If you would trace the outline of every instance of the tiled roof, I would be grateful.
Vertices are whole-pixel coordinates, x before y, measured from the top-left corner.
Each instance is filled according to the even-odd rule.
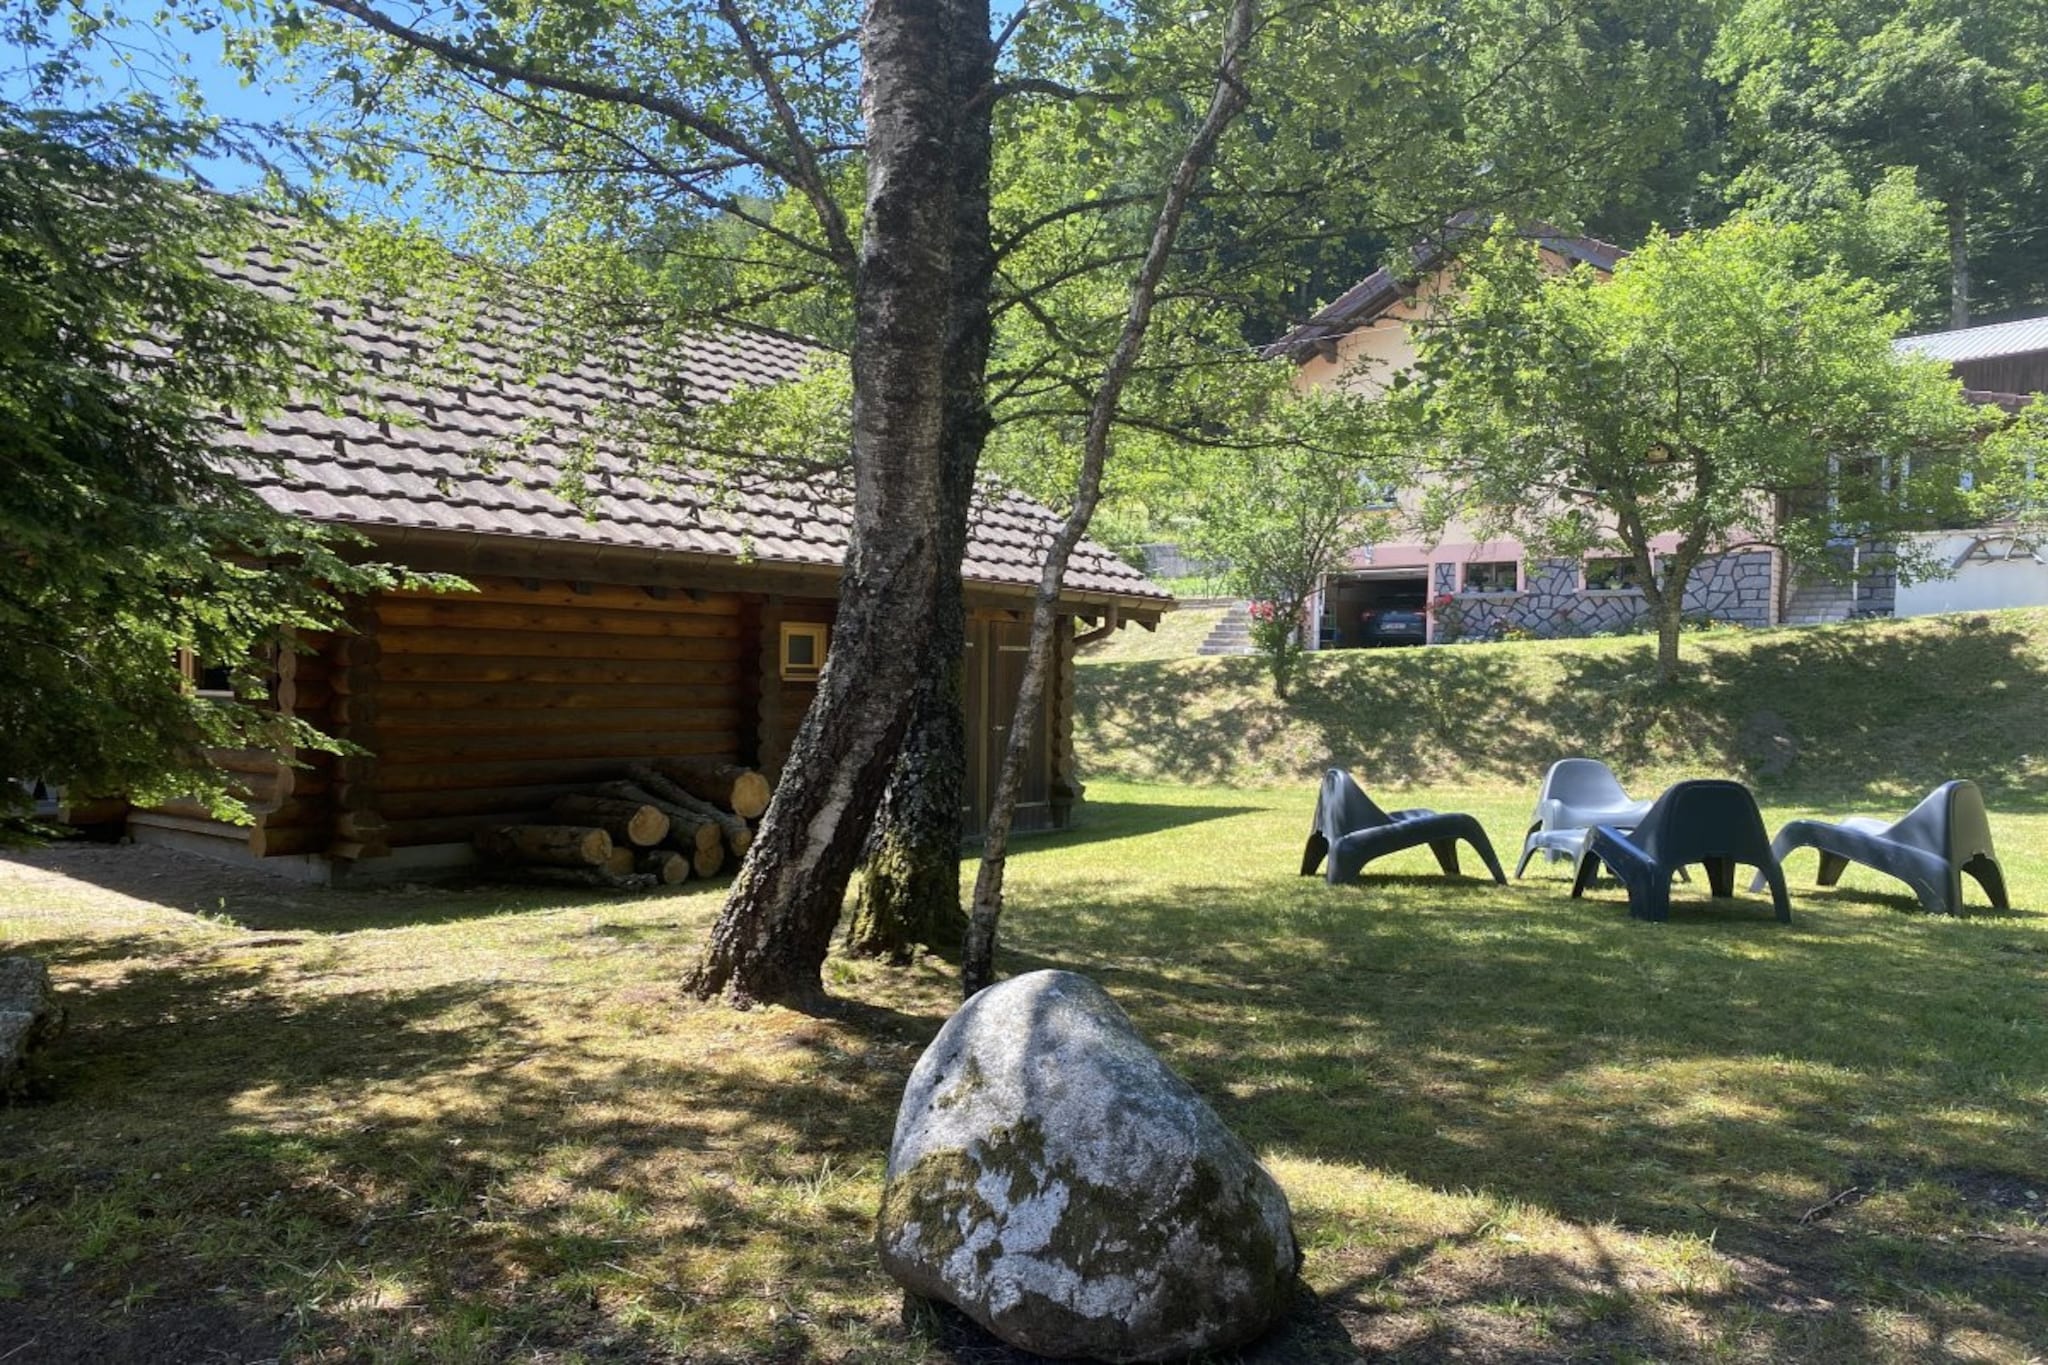
[[[1318,342],[1332,341],[1367,324],[1405,297],[1416,279],[1431,272],[1451,257],[1457,244],[1476,233],[1482,234],[1491,227],[1490,218],[1467,210],[1451,217],[1440,232],[1410,248],[1408,269],[1398,275],[1386,266],[1371,274],[1301,324],[1264,348],[1261,353],[1267,360],[1284,356],[1302,360]],[[1606,273],[1629,253],[1615,245],[1586,236],[1570,234],[1544,223],[1531,223],[1519,231],[1521,236],[1574,262],[1589,264]]]
[[[1953,363],[2048,352],[2048,316],[1898,339],[1894,344],[1900,351],[1910,351]]]
[[[273,508],[375,534],[401,529],[751,559],[765,564],[839,568],[851,533],[850,494],[839,475],[717,482],[710,475],[674,467],[642,468],[616,442],[617,423],[605,417],[644,395],[647,402],[672,401],[678,389],[693,405],[725,399],[736,387],[788,378],[800,370],[809,349],[797,340],[732,332],[694,339],[667,368],[667,400],[591,363],[532,379],[524,375],[509,341],[521,329],[500,308],[496,325],[461,344],[464,362],[459,377],[448,366],[419,366],[414,359],[439,344],[420,321],[377,310],[376,320],[346,319],[339,324],[344,342],[363,362],[356,402],[342,401],[338,414],[313,403],[293,401],[253,430],[224,421],[218,440],[235,470]],[[963,565],[965,577],[988,585],[1033,588],[1059,519],[1040,504],[1009,494],[977,502]],[[1111,552],[1085,540],[1072,558],[1065,583],[1070,592],[1164,604],[1171,597]],[[290,264],[261,254],[215,267],[275,297],[294,289]],[[579,479],[583,489],[576,502],[567,495]]]

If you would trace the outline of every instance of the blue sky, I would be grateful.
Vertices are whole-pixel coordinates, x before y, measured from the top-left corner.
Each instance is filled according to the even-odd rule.
[[[159,25],[139,17],[131,28],[111,31],[84,55],[89,85],[68,92],[60,103],[75,108],[110,103],[139,93],[169,99],[184,79],[193,83],[209,114],[235,123],[257,125],[306,123],[318,114],[308,91],[278,76],[266,82],[251,83],[224,59],[229,29],[198,32],[175,19]],[[0,97],[22,105],[39,102],[32,88],[31,65],[42,53],[17,47],[0,51]],[[243,191],[258,183],[262,172],[248,163],[232,159],[212,159],[197,168],[220,188]]]

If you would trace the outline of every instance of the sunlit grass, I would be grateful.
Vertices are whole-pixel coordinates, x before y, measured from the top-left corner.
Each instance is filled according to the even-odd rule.
[[[1101,979],[1166,1056],[1266,1158],[1294,1201],[1311,1299],[1261,1359],[1913,1360],[1940,1357],[2024,1361],[2048,1332],[2048,859],[2048,814],[1993,811],[2018,913],[1930,919],[1874,873],[1815,892],[1810,854],[1794,860],[1795,922],[1780,926],[1749,896],[1723,906],[1686,887],[1662,926],[1631,921],[1613,890],[1570,901],[1562,874],[1541,868],[1511,888],[1441,877],[1424,850],[1385,860],[1357,887],[1295,876],[1313,793],[1092,784],[1084,829],[1020,846],[1012,861],[1004,970],[1065,966]],[[638,899],[576,901],[504,890],[264,895],[238,882],[203,918],[141,877],[121,891],[0,866],[0,938],[50,956],[75,1013],[44,1101],[0,1113],[0,1343],[45,1325],[119,1360],[141,1341],[230,1340],[292,1359],[462,1361],[604,1359],[927,1361],[955,1358],[877,1270],[870,1237],[895,1106],[911,1064],[954,1000],[947,964],[830,963],[840,1017],[694,1007],[673,990],[719,903],[715,887]],[[1473,809],[1511,861],[1529,794],[1382,787],[1390,802]],[[162,856],[118,849],[77,869]]]

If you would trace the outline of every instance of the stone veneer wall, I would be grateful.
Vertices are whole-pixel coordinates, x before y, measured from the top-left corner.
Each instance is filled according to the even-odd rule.
[[[1627,630],[1647,611],[1640,591],[1633,589],[1584,591],[1579,586],[1579,563],[1571,560],[1548,560],[1537,563],[1525,574],[1525,590],[1513,593],[1456,593],[1458,563],[1436,562],[1431,569],[1432,597],[1456,594],[1460,638],[1497,638],[1505,628],[1518,628],[1539,637],[1579,636]],[[1773,566],[1770,551],[1752,551],[1709,558],[1696,567],[1685,591],[1685,614],[1748,626],[1767,626],[1773,621]]]

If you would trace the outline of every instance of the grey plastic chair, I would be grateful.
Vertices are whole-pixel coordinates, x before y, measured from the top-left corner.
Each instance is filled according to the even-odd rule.
[[[1536,852],[1544,852],[1548,859],[1577,862],[1583,852],[1585,832],[1600,824],[1624,830],[1634,828],[1651,807],[1651,802],[1631,800],[1607,764],[1588,758],[1566,758],[1553,763],[1545,775],[1514,876],[1520,879]]]
[[[1327,858],[1326,881],[1333,885],[1357,880],[1365,864],[1388,853],[1428,844],[1446,875],[1460,874],[1457,840],[1469,842],[1486,864],[1496,882],[1505,885],[1506,877],[1484,830],[1470,814],[1440,813],[1425,808],[1382,811],[1343,769],[1329,769],[1322,780],[1312,827],[1301,864],[1301,876],[1313,875]]]
[[[1594,826],[1580,860],[1571,895],[1579,899],[1603,863],[1627,888],[1631,916],[1658,921],[1668,920],[1670,883],[1675,872],[1692,863],[1704,865],[1712,896],[1726,899],[1734,894],[1734,868],[1738,863],[1757,867],[1770,886],[1777,918],[1789,923],[1791,914],[1782,871],[1768,841],[1760,813],[1750,792],[1739,782],[1709,779],[1678,782],[1661,794],[1631,832],[1608,826]]]
[[[1797,848],[1812,847],[1820,852],[1817,886],[1835,886],[1849,862],[1866,865],[1907,883],[1929,913],[1960,914],[1965,910],[1961,878],[1966,872],[1978,882],[1995,908],[2010,909],[2002,868],[1996,858],[1982,795],[1974,782],[1956,779],[1937,788],[1904,817],[1890,824],[1866,817],[1852,817],[1836,823],[1801,819],[1787,823],[1772,842],[1772,853],[1781,861]]]

